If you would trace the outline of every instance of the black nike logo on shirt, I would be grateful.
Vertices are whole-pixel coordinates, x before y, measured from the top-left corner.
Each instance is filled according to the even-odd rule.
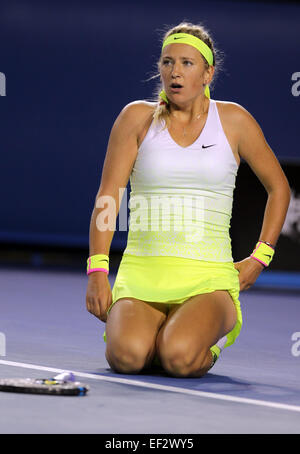
[[[271,258],[271,255],[265,254],[263,255],[267,256]]]
[[[202,148],[206,148],[211,147],[216,145],[217,144],[214,144],[210,145],[206,145],[208,146],[202,145]]]

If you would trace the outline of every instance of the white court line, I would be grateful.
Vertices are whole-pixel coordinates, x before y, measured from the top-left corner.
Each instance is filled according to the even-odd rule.
[[[128,379],[111,377],[102,375],[67,370],[25,363],[2,360],[0,360],[0,364],[30,369],[59,373],[66,372],[72,372],[75,376],[84,378],[123,384],[162,391],[172,392],[177,393],[221,400],[247,404],[267,407],[291,411],[300,412],[300,406],[297,406],[273,402],[226,395],[218,394],[209,392],[186,389],[178,387],[156,384],[140,381]]]

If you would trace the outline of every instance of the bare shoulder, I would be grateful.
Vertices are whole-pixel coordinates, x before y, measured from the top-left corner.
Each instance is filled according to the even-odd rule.
[[[238,136],[245,133],[254,133],[263,134],[258,123],[251,113],[244,107],[237,103],[228,101],[216,101],[217,103],[219,114],[223,124],[224,121],[225,126]]]
[[[137,101],[133,101],[127,104],[123,109],[131,111],[148,111],[155,110],[157,103],[155,102],[151,102],[144,100],[135,100]]]
[[[240,156],[246,159],[249,157],[245,152],[245,143],[250,144],[259,143],[260,149],[262,145],[267,146],[263,132],[259,124],[250,112],[246,108],[239,104],[234,102],[216,101],[219,113],[220,119],[223,125],[224,129],[230,136],[234,138],[234,141],[237,146],[238,152]]]
[[[156,102],[150,102],[142,100],[138,100],[128,103],[130,104],[125,105],[120,114],[123,120],[131,123],[132,127],[136,127],[138,129],[143,126],[144,122],[152,116],[155,110],[156,106]]]
[[[233,123],[238,122],[241,124],[241,122],[246,122],[252,120],[254,120],[254,117],[241,105],[237,103],[228,101],[216,101],[219,112],[224,118],[224,120],[228,121],[232,121]]]
[[[225,102],[218,103],[219,112],[223,112],[223,116],[226,124],[230,124],[230,128],[236,136],[236,140],[238,147],[239,156],[247,162],[264,186],[268,192],[280,184],[286,185],[287,181],[275,154],[269,145],[260,126],[256,120],[247,109],[237,103]]]
[[[156,102],[151,102],[143,100],[139,100],[130,103],[125,106],[122,110],[118,118],[121,123],[121,127],[132,134],[136,139],[137,146],[139,147],[143,140],[149,128],[152,121],[154,112],[156,108],[157,104]]]

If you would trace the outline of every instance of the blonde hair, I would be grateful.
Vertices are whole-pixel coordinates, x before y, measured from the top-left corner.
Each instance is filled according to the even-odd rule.
[[[216,49],[211,37],[207,29],[201,24],[194,24],[187,22],[181,22],[181,23],[173,27],[166,32],[163,37],[162,42],[163,43],[167,37],[173,34],[178,33],[188,33],[193,35],[199,38],[207,44],[212,51],[213,55],[213,65],[215,68],[215,74],[221,63],[220,52]],[[169,116],[170,112],[169,108],[169,104],[161,103],[161,99],[159,96],[160,91],[162,90],[162,86],[161,81],[155,91],[155,102],[157,102],[156,108],[153,114],[154,123],[159,122],[165,123],[164,129],[169,126]],[[159,73],[149,79],[160,77],[160,70],[161,56],[157,62],[157,66]],[[206,69],[208,69],[209,65],[205,58],[202,55],[205,65]],[[210,88],[212,85],[210,83]]]

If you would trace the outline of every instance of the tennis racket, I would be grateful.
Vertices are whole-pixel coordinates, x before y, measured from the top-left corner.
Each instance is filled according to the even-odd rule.
[[[88,386],[79,382],[75,381],[75,376],[71,373],[63,373],[51,378],[46,379],[18,378],[0,379],[0,391],[20,393],[62,395],[73,395],[83,396],[88,392],[89,388]]]

